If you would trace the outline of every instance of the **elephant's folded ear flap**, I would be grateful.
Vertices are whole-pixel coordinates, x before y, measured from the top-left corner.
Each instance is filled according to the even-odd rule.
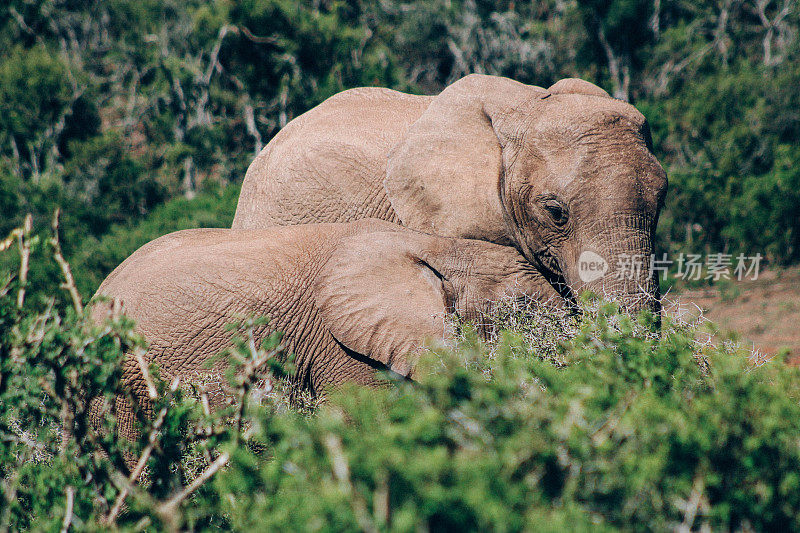
[[[358,234],[345,239],[323,268],[312,289],[315,300],[325,325],[337,341],[348,349],[386,365],[395,372],[408,377],[412,373],[416,355],[426,339],[440,338],[444,335],[448,296],[442,280],[434,270],[413,252],[414,245],[428,237],[394,233]]]
[[[504,244],[509,243],[503,219],[498,189],[501,166],[501,147],[492,125],[492,118],[484,108],[489,101],[498,109],[512,109],[543,93],[544,89],[522,84],[506,78],[481,75],[470,75],[449,86],[433,100],[426,110],[410,128],[407,134],[389,154],[384,184],[391,204],[405,226],[445,236],[481,239]]]

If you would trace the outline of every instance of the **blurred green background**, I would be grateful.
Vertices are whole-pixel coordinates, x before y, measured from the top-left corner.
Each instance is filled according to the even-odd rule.
[[[497,74],[545,87],[564,76],[582,77],[635,104],[651,121],[656,152],[670,176],[670,192],[659,230],[661,251],[761,253],[771,265],[789,265],[800,261],[800,48],[797,3],[790,0],[549,0],[538,2],[465,0],[402,2],[379,0],[330,1],[258,0],[228,1],[83,0],[9,0],[0,9],[0,235],[5,235],[31,211],[37,229],[46,229],[55,206],[63,207],[62,238],[83,293],[88,297],[109,270],[145,241],[180,227],[228,225],[234,212],[239,184],[251,159],[285,123],[341,89],[372,84],[418,93],[433,93],[470,72]]]

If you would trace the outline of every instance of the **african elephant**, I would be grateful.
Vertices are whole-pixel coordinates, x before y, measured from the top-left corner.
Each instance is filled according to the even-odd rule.
[[[494,299],[504,294],[561,300],[542,276],[514,249],[480,241],[429,236],[381,220],[364,220],[346,224],[306,225],[255,230],[198,229],[175,232],[146,244],[117,267],[100,286],[96,294],[117,300],[149,344],[147,360],[156,362],[163,377],[169,380],[181,375],[184,381],[209,373],[204,362],[231,344],[226,325],[251,313],[272,318],[269,324],[255,331],[258,342],[276,329],[283,332],[286,352],[295,354],[294,386],[316,393],[324,387],[350,381],[367,385],[377,383],[376,369],[388,369],[404,376],[413,376],[415,350],[428,338],[441,338],[445,332],[445,313],[452,311],[467,319],[474,319]],[[145,380],[133,355],[124,363],[123,380],[143,405],[148,405]],[[117,398],[117,409],[122,435],[132,435],[133,413],[127,398]],[[92,311],[97,322],[108,314],[100,304]],[[222,367],[218,363],[211,372],[220,377]],[[221,398],[220,390],[208,392],[211,398]]]
[[[516,247],[569,300],[577,290],[588,289],[618,299],[627,310],[659,309],[659,289],[648,268],[620,268],[650,258],[658,217],[667,188],[667,177],[653,154],[649,130],[644,116],[629,104],[609,97],[601,88],[579,79],[564,79],[546,89],[495,76],[469,74],[436,96],[415,96],[380,88],[361,88],[343,91],[290,122],[261,152],[247,170],[232,228],[242,229],[316,222],[339,222],[372,217],[400,223],[406,227],[438,235],[481,240]],[[581,270],[587,265],[601,269],[599,274]]]

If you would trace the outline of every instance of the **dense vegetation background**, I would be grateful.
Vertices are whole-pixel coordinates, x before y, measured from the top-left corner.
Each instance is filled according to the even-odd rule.
[[[0,9],[0,235],[19,225],[25,213],[33,212],[35,228],[46,227],[55,206],[64,208],[65,253],[75,264],[79,287],[89,295],[107,272],[139,245],[169,230],[195,225],[227,226],[235,208],[236,190],[251,159],[285,123],[337,91],[356,86],[377,85],[432,94],[469,72],[499,74],[544,87],[565,76],[580,76],[637,105],[651,121],[657,154],[670,173],[670,194],[660,228],[662,246],[671,251],[763,253],[771,263],[784,264],[800,261],[800,40],[797,35],[800,9],[794,0],[545,0],[536,2],[468,0],[397,2],[382,0],[329,1],[263,0],[176,1],[172,0],[7,0]]]

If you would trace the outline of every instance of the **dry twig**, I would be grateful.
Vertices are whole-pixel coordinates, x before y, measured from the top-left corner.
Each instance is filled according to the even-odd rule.
[[[223,452],[207,469],[196,478],[186,487],[167,501],[159,505],[158,510],[162,516],[168,515],[172,515],[178,505],[206,482],[221,468],[226,465],[230,458],[229,452]]]
[[[30,234],[32,230],[32,218],[30,214],[27,214],[24,220],[23,226],[11,234],[16,236],[18,243],[21,262],[20,265],[19,278],[20,286],[17,301],[17,306],[20,310],[23,307],[25,295],[29,266],[30,250]]]
[[[241,437],[244,415],[248,394],[259,378],[259,371],[267,361],[276,356],[282,349],[282,345],[268,351],[260,352],[256,345],[254,331],[252,325],[247,328],[248,341],[247,345],[251,357],[245,360],[238,382],[238,408],[234,418],[234,425],[236,429],[235,438],[235,443],[238,444]],[[270,381],[266,386],[270,391],[273,386]]]
[[[61,533],[66,533],[69,529],[72,519],[73,514],[74,496],[74,489],[71,485],[66,488],[66,505],[65,514],[62,525],[61,529]]]
[[[149,373],[147,362],[145,361],[144,356],[145,351],[139,347],[134,350],[134,356],[139,366],[148,389],[148,395],[151,400],[157,399],[158,393]]]
[[[159,432],[164,421],[169,407],[165,405],[159,413],[151,428],[148,438],[148,443],[142,453],[134,468],[131,472],[128,478],[128,486],[122,488],[112,508],[103,521],[105,524],[113,524],[121,509],[130,491],[129,487],[135,485],[143,471],[146,464],[157,442]],[[180,378],[176,377],[172,382],[170,386],[170,396],[177,390],[180,384]]]
[[[72,300],[74,308],[79,314],[83,312],[82,300],[75,284],[71,269],[62,252],[58,235],[58,227],[59,223],[60,209],[57,208],[54,213],[52,224],[53,235],[49,241],[54,250],[54,258],[61,268],[65,281],[59,286],[68,291]]]
[[[703,497],[704,489],[704,480],[699,470],[695,476],[693,484],[692,491],[687,501],[680,503],[683,508],[684,514],[682,523],[676,527],[675,531],[679,533],[691,533],[697,516],[705,507],[705,502]]]
[[[341,441],[337,435],[329,434],[324,437],[323,443],[330,456],[333,474],[339,483],[341,487],[350,497],[351,505],[355,516],[362,530],[369,533],[378,531],[368,512],[366,503],[358,492],[354,488],[350,479],[350,474],[349,465],[343,450]]]

